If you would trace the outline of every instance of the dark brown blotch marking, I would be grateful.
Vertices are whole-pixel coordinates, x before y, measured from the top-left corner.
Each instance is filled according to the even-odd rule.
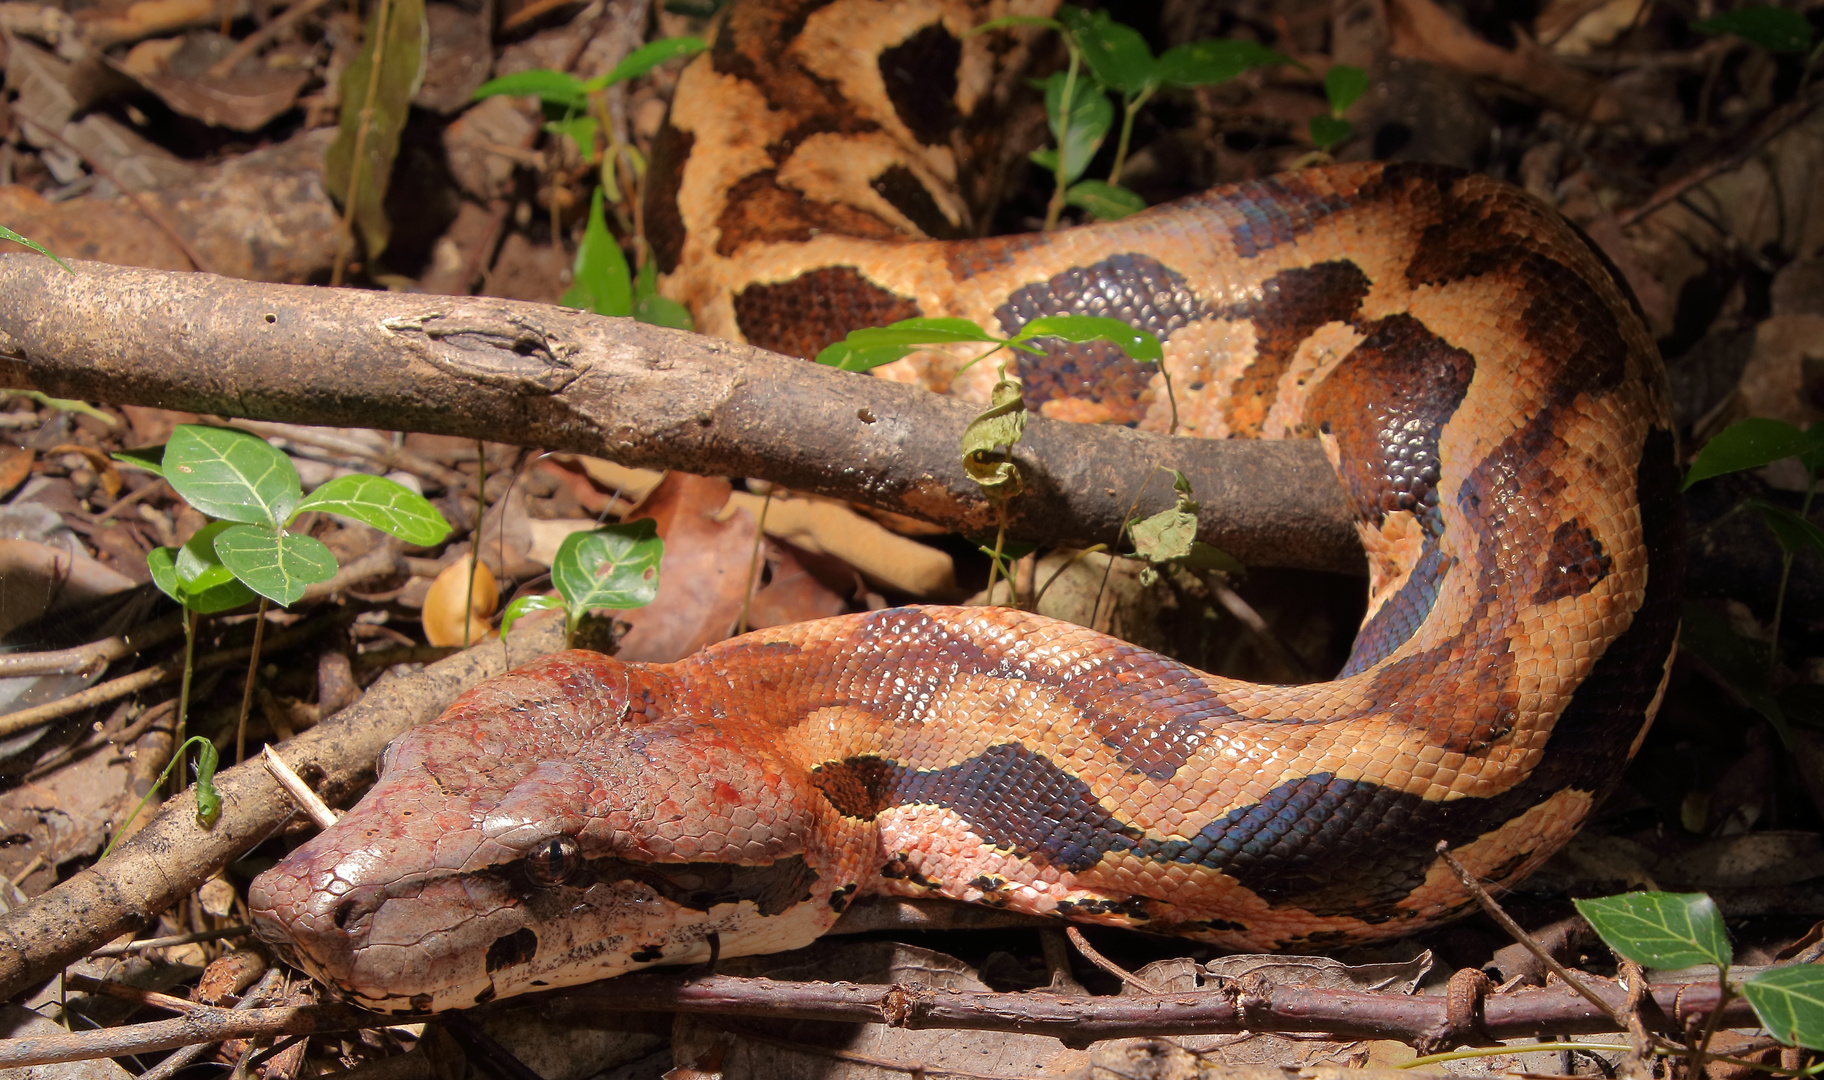
[[[1231,388],[1227,414],[1231,437],[1258,437],[1264,421],[1279,393],[1279,381],[1288,369],[1299,345],[1317,329],[1332,322],[1354,322],[1371,285],[1363,272],[1351,261],[1337,260],[1284,271],[1262,282],[1260,297],[1236,303],[1215,313],[1217,317],[1252,322],[1256,332],[1255,359]]]
[[[879,757],[869,755],[822,763],[811,769],[811,782],[843,817],[871,822],[888,805],[896,766]]]
[[[674,272],[682,258],[686,235],[678,200],[684,169],[694,144],[694,135],[679,130],[666,121],[654,140],[648,169],[644,211],[646,235],[660,273]]]
[[[629,955],[630,960],[641,963],[651,963],[664,958],[664,951],[658,944],[647,944],[641,946]]]
[[[1342,478],[1362,519],[1378,528],[1387,513],[1404,510],[1416,512],[1434,538],[1442,527],[1437,515],[1437,488],[1442,474],[1437,447],[1442,430],[1461,404],[1475,371],[1474,356],[1434,335],[1420,320],[1402,312],[1367,325],[1363,340],[1317,388],[1307,409],[1306,421],[1335,436],[1344,466]]]
[[[871,188],[907,217],[925,236],[937,239],[952,239],[961,234],[959,228],[950,222],[928,188],[911,170],[902,165],[895,165],[886,169],[870,181]]]
[[[1555,530],[1547,551],[1541,579],[1532,596],[1532,602],[1536,604],[1550,603],[1568,597],[1586,594],[1608,575],[1613,560],[1590,528],[1576,520],[1562,522]]]
[[[745,339],[757,347],[812,360],[820,350],[855,329],[885,325],[922,314],[914,301],[870,283],[852,266],[818,268],[784,283],[750,286],[733,297],[737,323]]]
[[[852,882],[832,891],[828,899],[828,905],[834,911],[840,914],[846,910],[858,889],[859,884]]]
[[[497,938],[487,949],[484,962],[485,971],[490,974],[501,969],[528,963],[537,955],[538,939],[536,934],[531,928],[522,928],[514,933]]]
[[[1251,258],[1309,232],[1330,215],[1353,208],[1357,200],[1340,193],[1320,190],[1296,174],[1283,174],[1237,185],[1221,194],[1206,196],[1203,205],[1221,220],[1240,258]]]
[[[887,95],[899,119],[922,144],[929,146],[945,144],[960,118],[955,104],[957,69],[961,56],[961,43],[939,22],[922,28],[899,44],[882,51],[877,62]]]
[[[730,257],[748,243],[803,242],[825,233],[869,239],[904,239],[903,234],[892,225],[850,205],[812,201],[796,190],[778,184],[776,171],[768,169],[748,175],[732,186],[717,222],[716,252]]]

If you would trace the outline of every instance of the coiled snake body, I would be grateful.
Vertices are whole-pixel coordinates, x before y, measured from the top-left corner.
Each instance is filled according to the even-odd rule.
[[[1657,352],[1615,274],[1580,234],[1520,192],[1479,176],[1417,165],[1345,165],[1231,185],[1113,224],[994,240],[894,241],[884,235],[959,227],[962,211],[905,183],[956,177],[955,147],[922,137],[884,58],[917,45],[970,63],[969,11],[953,3],[739,4],[714,50],[687,70],[656,158],[647,222],[671,293],[692,303],[706,328],[803,356],[852,328],[919,314],[963,315],[1010,331],[1042,313],[1115,314],[1163,338],[1186,429],[1202,437],[1319,437],[1357,508],[1371,572],[1369,613],[1343,673],[1327,684],[1264,687],[1208,675],[1083,628],[1008,609],[910,607],[757,632],[663,666],[565,652],[472,689],[441,719],[394,742],[375,788],[353,811],[256,882],[251,900],[262,934],[355,1001],[390,1011],[433,1011],[708,955],[712,934],[724,956],[797,947],[823,932],[859,893],[935,896],[1193,937],[1235,949],[1306,949],[1409,932],[1462,911],[1468,898],[1434,853],[1440,839],[1486,881],[1515,882],[1562,845],[1618,776],[1659,704],[1676,634],[1681,539],[1674,440]],[[1165,426],[1158,375],[1096,346],[1068,346],[1022,368],[1029,404],[1055,416]],[[869,80],[817,71],[842,33],[881,63],[874,109],[843,123],[817,121],[826,82],[866,99]],[[908,376],[979,394],[985,377],[928,356]],[[876,181],[848,203],[824,191],[845,169]],[[950,98],[968,105],[966,74]]]

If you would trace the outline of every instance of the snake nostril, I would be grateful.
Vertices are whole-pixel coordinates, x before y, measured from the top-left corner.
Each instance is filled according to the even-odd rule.
[[[366,887],[353,890],[341,898],[334,906],[330,913],[333,924],[338,931],[347,932],[376,911],[385,899],[384,889]]]

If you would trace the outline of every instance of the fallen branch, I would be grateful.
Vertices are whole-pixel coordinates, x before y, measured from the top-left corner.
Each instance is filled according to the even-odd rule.
[[[760,1018],[874,1023],[907,1028],[987,1030],[1049,1035],[1074,1048],[1111,1038],[1252,1032],[1319,1033],[1342,1039],[1393,1039],[1416,1046],[1447,1023],[1448,1004],[1441,998],[1394,993],[1283,987],[1257,977],[1218,981],[1213,988],[1175,993],[1088,997],[1036,992],[1007,993],[940,990],[917,985],[792,982],[722,976],[692,978],[674,974],[638,974],[485,1007],[491,1013],[527,1008],[599,1016],[602,1010],[699,1013]],[[0,1067],[16,1067],[167,1049],[197,1041],[323,1033],[398,1023],[398,1019],[333,1005],[231,1011],[191,1006],[197,1011],[185,1018],[89,1032],[0,1041]],[[1614,1030],[1604,1011],[1561,987],[1488,997],[1484,1021],[1491,1036],[1505,1039],[1544,1034],[1586,1034]],[[1712,982],[1653,986],[1654,999],[1678,1022],[1703,1017],[1716,1003],[1716,984]],[[1756,1026],[1753,1011],[1738,999],[1725,1010],[1722,1024]],[[1626,993],[1616,984],[1602,983],[1600,993],[1621,1008]]]
[[[977,536],[994,532],[996,512],[961,467],[960,434],[980,407],[884,380],[859,377],[761,350],[634,322],[531,303],[275,285],[79,262],[73,275],[37,255],[0,255],[0,386],[37,389],[58,396],[291,422],[432,432],[592,454],[632,466],[675,468],[706,475],[749,476],[911,515]],[[1363,560],[1339,485],[1315,442],[1196,440],[1033,418],[1015,453],[1026,491],[1009,505],[1012,536],[1078,545],[1112,541],[1139,493],[1142,515],[1172,505],[1172,491],[1159,466],[1185,471],[1202,505],[1200,537],[1251,564],[1361,571]]]

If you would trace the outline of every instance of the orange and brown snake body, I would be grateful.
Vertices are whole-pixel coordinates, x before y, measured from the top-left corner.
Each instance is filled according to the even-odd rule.
[[[1524,194],[1487,178],[1424,165],[1341,165],[1228,186],[1115,223],[998,240],[891,240],[963,226],[963,210],[907,186],[957,177],[957,144],[925,137],[917,109],[895,101],[889,55],[955,54],[957,113],[967,113],[973,9],[959,3],[832,2],[739,4],[713,50],[685,72],[656,163],[647,219],[670,293],[692,304],[705,328],[804,356],[855,327],[915,315],[960,315],[1010,333],[1042,313],[1113,314],[1161,337],[1187,432],[1204,437],[1320,438],[1357,510],[1371,573],[1369,611],[1344,672],[1326,684],[1266,687],[1208,675],[1084,628],[1003,608],[905,608],[760,631],[663,666],[565,652],[474,688],[441,719],[397,740],[370,795],[255,884],[251,900],[262,934],[358,1003],[402,1012],[440,1010],[665,963],[795,947],[825,931],[857,894],[943,896],[1044,915],[1185,935],[1234,949],[1305,949],[1408,933],[1463,911],[1469,898],[1434,852],[1439,840],[1491,884],[1516,882],[1563,844],[1617,779],[1658,707],[1676,637],[1682,538],[1675,445],[1658,354],[1615,273],[1578,232]],[[1029,405],[1053,416],[1166,426],[1160,375],[1104,347],[1060,345],[1020,362]],[[981,396],[992,376],[925,353],[887,373]],[[836,39],[881,62],[870,112],[868,79],[821,70]],[[819,119],[832,84],[864,102],[842,122]],[[853,198],[838,194],[844,169],[877,181]]]

